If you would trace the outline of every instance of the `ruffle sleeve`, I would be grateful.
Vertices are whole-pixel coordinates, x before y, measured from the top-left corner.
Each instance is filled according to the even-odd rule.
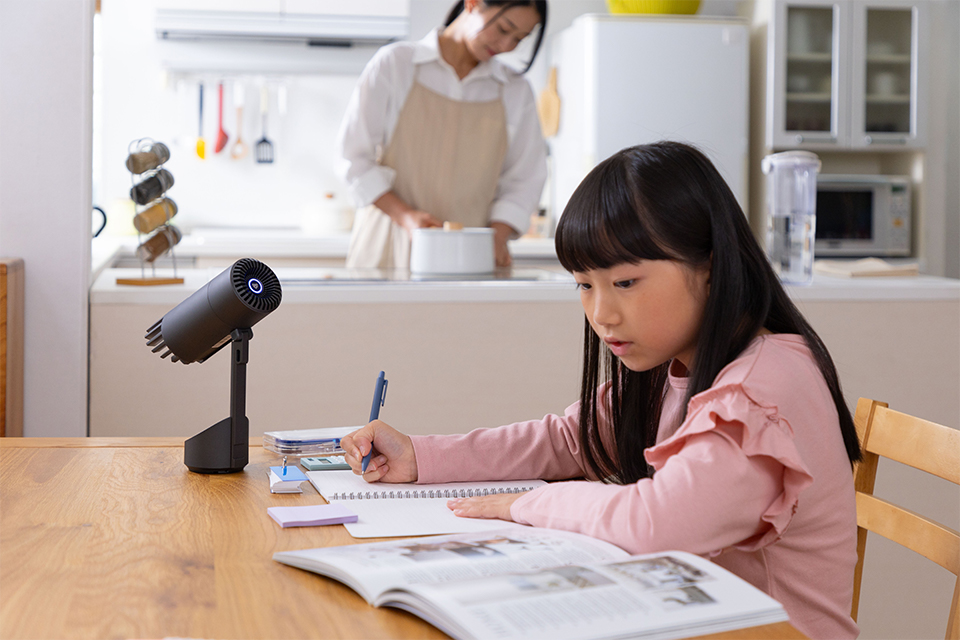
[[[754,401],[740,384],[731,384],[709,389],[690,399],[686,418],[678,430],[668,438],[645,451],[646,460],[657,470],[664,466],[670,457],[678,453],[692,436],[714,431],[738,443],[746,457],[767,456],[783,466],[782,491],[761,516],[761,520],[769,525],[766,529],[733,546],[742,551],[751,552],[776,542],[785,532],[797,509],[800,494],[814,481],[796,447],[793,430],[787,420],[780,415],[776,406],[762,406]]]

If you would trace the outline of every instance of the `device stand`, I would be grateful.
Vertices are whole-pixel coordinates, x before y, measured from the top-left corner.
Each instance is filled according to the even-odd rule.
[[[186,441],[184,447],[184,462],[189,470],[197,473],[216,474],[234,473],[242,471],[249,461],[249,423],[245,413],[246,367],[248,360],[248,342],[254,336],[251,329],[236,329],[231,334],[231,372],[230,417],[224,419]]]

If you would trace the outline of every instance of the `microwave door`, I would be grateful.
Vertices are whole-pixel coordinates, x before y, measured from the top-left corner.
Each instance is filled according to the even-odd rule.
[[[874,218],[876,192],[870,188],[836,185],[820,185],[818,189],[816,210],[815,255],[823,257],[848,257],[877,255],[879,249],[876,234],[876,222]]]

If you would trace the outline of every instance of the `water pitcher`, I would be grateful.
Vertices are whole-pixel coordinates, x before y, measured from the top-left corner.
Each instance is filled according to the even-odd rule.
[[[767,177],[766,192],[766,251],[774,269],[783,283],[796,284],[808,284],[812,281],[816,219],[817,176],[821,165],[819,158],[813,153],[805,151],[788,151],[763,157],[761,167]]]

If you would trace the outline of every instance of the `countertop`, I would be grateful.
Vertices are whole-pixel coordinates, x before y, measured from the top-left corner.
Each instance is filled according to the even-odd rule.
[[[379,302],[570,301],[578,298],[572,277],[556,268],[546,270],[540,266],[557,262],[552,238],[513,240],[509,246],[516,262],[513,269],[502,270],[494,277],[463,279],[418,279],[405,272],[358,271],[341,268],[275,268],[284,286],[284,303],[345,302]],[[117,255],[131,255],[137,244],[136,237],[96,238],[93,245],[93,275],[90,300],[95,304],[177,304],[220,272],[223,268],[189,268],[195,256],[233,257],[246,256],[262,259],[272,257],[344,257],[349,239],[349,232],[315,237],[292,229],[225,229],[205,230],[199,229],[185,236],[176,250],[188,268],[178,268],[178,275],[185,278],[185,284],[144,287],[116,285],[116,277],[139,277],[141,270],[111,268]],[[932,276],[845,278],[816,275],[809,286],[787,286],[788,293],[797,301],[960,300],[960,280]],[[157,268],[156,276],[173,275],[170,268]]]
[[[360,270],[341,268],[288,268],[275,270],[282,283],[284,303],[348,303],[563,301],[575,301],[579,297],[572,276],[544,269],[516,267],[499,271],[493,276],[466,278],[419,278],[405,271]],[[817,275],[810,286],[788,286],[787,291],[793,299],[800,301],[881,301],[960,300],[960,280],[928,276],[875,278],[834,278]],[[184,284],[143,287],[115,284],[118,277],[139,277],[139,269],[108,269],[101,271],[91,288],[90,301],[95,304],[176,304],[221,272],[222,268],[180,269],[177,274],[185,278]],[[156,269],[159,276],[173,275],[171,269]]]
[[[266,259],[270,257],[315,258],[346,258],[350,236],[350,232],[340,232],[323,235],[310,235],[296,229],[226,229],[196,229],[185,235],[175,249],[176,255],[183,258],[206,257],[233,257],[238,256]],[[112,261],[120,255],[133,255],[138,244],[137,236],[105,236],[94,239],[92,246],[92,268],[95,275],[110,266]],[[517,260],[556,260],[553,238],[521,238],[509,242],[510,254]]]
[[[281,282],[284,304],[321,303],[471,302],[520,302],[535,301],[552,302],[577,301],[579,297],[572,276],[543,269],[515,267],[501,270],[490,276],[457,278],[443,277],[421,277],[399,270],[328,268],[279,268],[274,270]],[[115,284],[117,278],[138,278],[141,270],[108,268],[102,271],[91,288],[90,300],[92,304],[177,304],[221,272],[222,268],[179,269],[177,274],[185,279],[184,284],[141,287]],[[157,276],[173,276],[172,269],[157,269]]]

